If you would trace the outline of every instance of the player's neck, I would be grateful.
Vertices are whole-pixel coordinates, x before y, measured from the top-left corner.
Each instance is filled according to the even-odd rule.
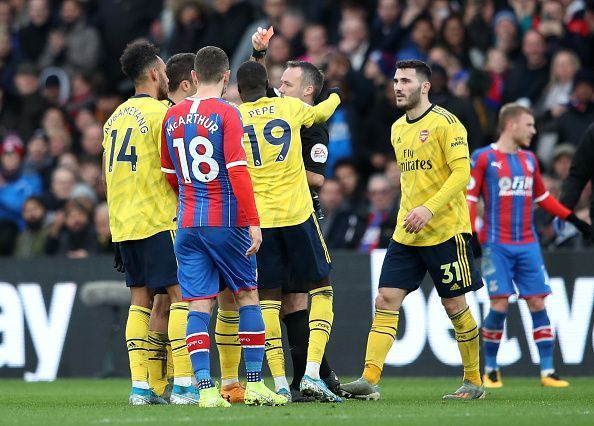
[[[266,92],[256,91],[252,92],[244,93],[241,97],[242,101],[245,102],[254,102],[261,98],[266,97]]]
[[[408,110],[406,110],[406,114],[408,121],[412,121],[415,120],[420,117],[431,107],[431,103],[429,102],[428,98],[424,98],[426,99],[421,99],[421,100],[418,105]]]
[[[497,142],[495,144],[498,150],[503,153],[516,153],[518,152],[520,147],[517,145],[511,137],[505,135],[501,135]]]
[[[222,82],[218,84],[214,84],[210,85],[205,84],[199,85],[195,94],[190,97],[194,98],[202,99],[209,98],[220,98],[222,95],[224,86]]]
[[[178,104],[184,100],[184,99],[192,94],[187,93],[181,90],[176,91],[169,94],[169,99],[176,104]]]
[[[147,95],[155,99],[158,99],[158,90],[156,87],[152,87],[149,85],[141,84],[143,85],[139,85],[135,86],[135,96],[142,95]]]

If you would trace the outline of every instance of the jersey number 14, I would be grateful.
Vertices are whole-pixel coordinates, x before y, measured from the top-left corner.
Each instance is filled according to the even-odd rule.
[[[137,168],[138,157],[136,153],[136,147],[132,145],[130,147],[130,154],[126,153],[128,149],[132,130],[132,128],[127,128],[120,148],[116,160],[119,162],[129,162],[131,167],[131,171],[135,172]],[[111,145],[109,157],[109,172],[113,172],[114,155],[115,151],[115,147],[117,140],[117,131],[115,128],[110,134],[111,141]]]

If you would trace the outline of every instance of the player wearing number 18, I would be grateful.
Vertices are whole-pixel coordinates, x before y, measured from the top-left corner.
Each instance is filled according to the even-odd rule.
[[[171,302],[168,325],[168,335],[172,341],[184,340],[188,311],[187,304],[181,301],[181,295],[177,281],[177,266],[173,248],[173,239],[176,196],[160,169],[160,136],[162,121],[168,107],[159,101],[167,98],[167,80],[165,65],[159,56],[156,47],[147,42],[140,41],[129,44],[124,51],[120,60],[125,74],[134,81],[135,94],[116,109],[104,126],[104,159],[110,226],[113,241],[118,243],[126,276],[126,283],[131,291],[131,303],[126,328],[126,338],[132,378],[132,390],[129,401],[134,405],[165,403],[163,399],[157,397],[148,385],[147,351],[149,346],[149,321],[154,292],[165,288]],[[173,347],[174,387],[170,402],[178,404],[197,403],[197,396],[191,384],[192,371],[187,350],[184,344]]]

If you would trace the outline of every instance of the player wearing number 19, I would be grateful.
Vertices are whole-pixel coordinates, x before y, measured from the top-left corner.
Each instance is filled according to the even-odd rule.
[[[165,73],[165,65],[154,46],[147,42],[134,42],[127,46],[120,59],[124,73],[134,81],[135,94],[116,109],[104,126],[104,163],[111,233],[113,241],[119,243],[127,284],[131,291],[131,303],[126,328],[126,338],[132,378],[132,390],[129,401],[134,405],[165,403],[163,399],[157,397],[148,385],[147,355],[149,320],[154,291],[165,287],[172,303],[169,316],[168,334],[172,340],[184,339],[188,312],[187,304],[181,301],[181,295],[177,281],[177,266],[173,248],[173,238],[176,196],[160,169],[160,135],[162,120],[168,108],[159,101],[167,97],[167,77]],[[174,375],[174,389],[170,402],[180,404],[197,403],[197,395],[191,385],[191,367],[186,347],[182,344],[173,351]]]
[[[320,377],[320,365],[331,330],[333,318],[333,291],[329,278],[331,260],[315,216],[303,161],[300,131],[302,126],[309,127],[314,123],[326,122],[341,101],[336,93],[330,95],[329,99],[313,107],[296,98],[266,98],[267,80],[266,68],[259,63],[251,61],[241,65],[237,73],[238,88],[243,104],[239,106],[244,124],[244,143],[263,232],[263,242],[258,258],[258,286],[266,327],[267,360],[274,374],[273,362],[284,362],[282,351],[280,322],[281,290],[291,277],[306,284],[311,297],[310,325],[306,370],[299,387],[303,396],[312,396],[324,402],[341,402],[340,398],[330,391]],[[274,385],[289,394],[288,384],[282,374],[283,386]],[[284,366],[279,370],[284,373]]]

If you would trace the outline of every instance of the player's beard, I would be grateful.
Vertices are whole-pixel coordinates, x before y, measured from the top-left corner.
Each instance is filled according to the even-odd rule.
[[[405,103],[401,104],[399,107],[405,111],[408,111],[418,106],[421,100],[421,92],[422,88],[420,85],[417,91],[412,92],[405,100]]]
[[[166,84],[164,79],[160,79],[159,81],[159,85],[157,95],[157,99],[160,100],[166,100],[168,97],[168,89],[167,84]]]

